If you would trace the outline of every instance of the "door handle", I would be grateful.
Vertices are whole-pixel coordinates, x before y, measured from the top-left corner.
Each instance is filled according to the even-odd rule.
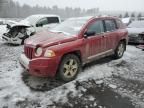
[[[105,38],[107,36],[103,35],[102,37]]]

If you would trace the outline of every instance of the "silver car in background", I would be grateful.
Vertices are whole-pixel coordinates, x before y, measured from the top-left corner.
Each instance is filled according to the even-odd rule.
[[[140,44],[144,44],[144,21],[134,21],[130,24],[129,24],[127,29],[128,29],[129,43],[135,43]]]

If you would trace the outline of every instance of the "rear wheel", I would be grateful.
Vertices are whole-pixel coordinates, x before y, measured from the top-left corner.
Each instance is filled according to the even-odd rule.
[[[78,72],[82,71],[81,70],[81,64],[79,59],[76,55],[72,54],[69,54],[65,56],[64,57],[61,62],[59,69],[58,75],[60,79],[66,82],[70,81],[74,79],[75,79],[76,75],[77,77]]]
[[[125,42],[121,41],[117,47],[115,51],[114,57],[117,59],[122,57],[124,53],[126,46]]]

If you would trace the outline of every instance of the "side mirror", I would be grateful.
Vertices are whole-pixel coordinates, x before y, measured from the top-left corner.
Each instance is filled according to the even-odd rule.
[[[90,36],[96,35],[95,34],[95,32],[93,31],[88,31],[84,33],[84,35],[85,37]]]

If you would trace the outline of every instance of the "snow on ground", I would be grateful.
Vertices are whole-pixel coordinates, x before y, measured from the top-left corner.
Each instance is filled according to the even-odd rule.
[[[0,108],[2,107],[15,108],[27,108],[25,107],[31,108],[36,107],[42,108],[46,108],[51,105],[58,102],[63,103],[69,102],[67,95],[71,93],[74,97],[75,96],[81,97],[83,94],[78,89],[77,91],[76,84],[78,82],[82,82],[86,81],[93,80],[100,84],[103,83],[102,79],[110,77],[114,74],[124,74],[124,72],[128,69],[123,67],[119,68],[116,68],[116,65],[118,65],[123,62],[125,66],[125,62],[129,64],[133,63],[132,66],[135,67],[135,70],[143,70],[142,67],[144,63],[143,62],[143,57],[144,59],[143,53],[141,50],[137,49],[133,46],[128,46],[127,51],[122,59],[116,60],[112,60],[111,58],[107,58],[99,60],[84,67],[84,70],[78,75],[77,79],[73,81],[68,83],[63,84],[65,83],[59,84],[61,85],[57,87],[57,86],[50,90],[41,90],[37,89],[38,87],[42,88],[46,88],[47,87],[45,84],[50,82],[50,79],[46,78],[39,78],[31,76],[27,74],[25,75],[26,72],[23,70],[19,63],[18,59],[23,50],[23,46],[12,46],[5,44],[3,44],[0,40]],[[94,97],[90,96],[88,99],[92,101]],[[84,88],[79,89],[84,92],[87,90]],[[110,85],[111,88],[117,88],[113,85]],[[94,103],[95,107],[98,103]],[[35,89],[31,89],[32,86]],[[54,85],[50,85],[48,86],[52,86]],[[127,75],[129,75],[128,72]]]
[[[62,101],[67,101],[66,96],[69,91],[71,91],[75,94],[73,95],[77,94],[75,88],[75,84],[74,86],[75,81],[71,82],[52,90],[53,91],[43,92],[36,92],[32,91],[23,83],[22,78],[22,74],[23,70],[18,62],[18,58],[20,55],[22,51],[22,47],[16,46],[10,46],[3,44],[0,45],[0,50],[2,51],[0,54],[0,95],[0,105],[4,106],[6,105],[15,107],[14,105],[17,101],[24,100],[27,98],[31,100],[32,99],[41,100],[41,103],[43,103],[43,105],[47,105],[52,103],[52,101],[57,101],[61,100]],[[77,79],[78,80],[85,80],[93,78],[95,79],[99,79],[110,76],[112,71],[111,67],[108,67],[108,66],[104,64],[105,65],[94,66],[84,70],[84,72],[80,73]],[[68,88],[67,90],[63,90],[64,87]],[[41,79],[42,81],[43,83],[45,79]],[[37,78],[33,78],[33,80],[36,79],[37,81]],[[34,82],[33,81],[32,82],[35,86]],[[106,70],[107,72],[107,73],[105,72]],[[106,68],[103,68],[104,67]]]

